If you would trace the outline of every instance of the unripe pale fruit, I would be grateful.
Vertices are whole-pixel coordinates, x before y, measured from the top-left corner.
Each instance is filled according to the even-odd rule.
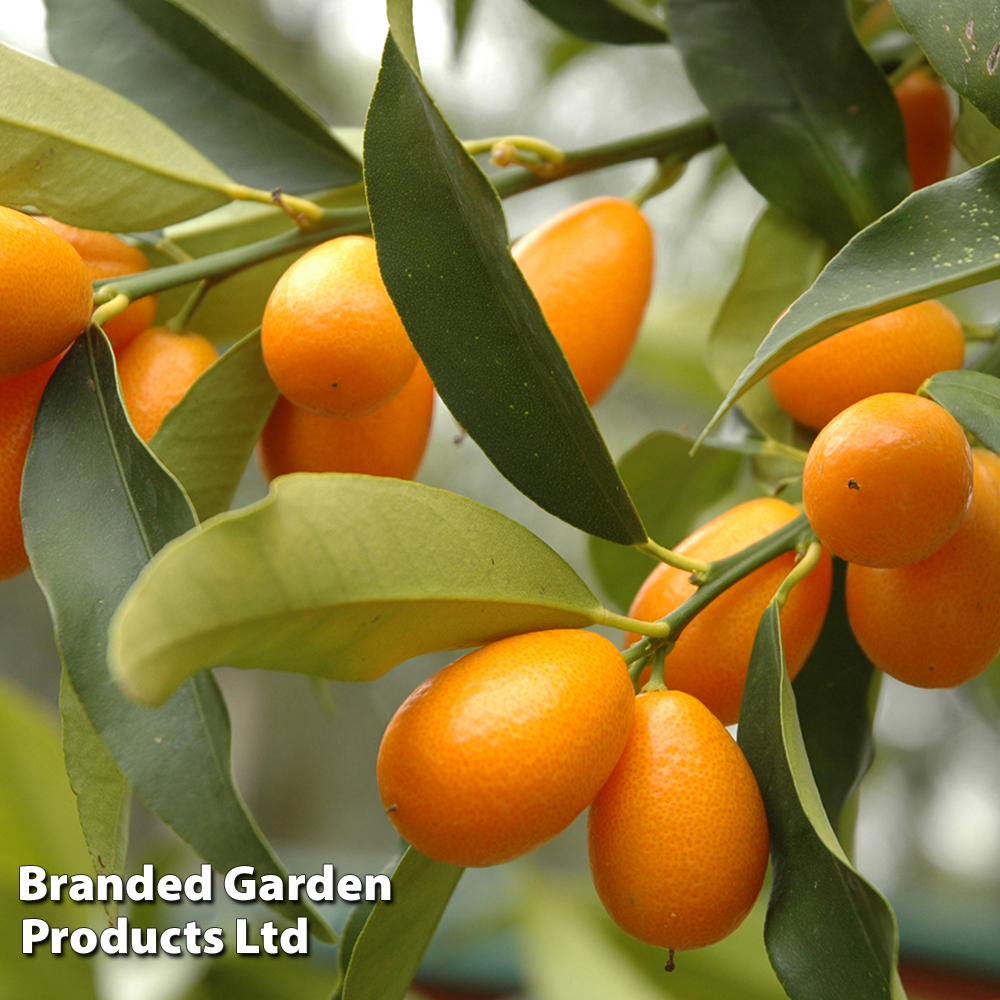
[[[952,312],[936,300],[928,300],[879,316],[842,331],[809,348],[782,365],[768,377],[769,387],[782,408],[802,425],[819,431],[835,416],[849,406],[869,396],[889,392],[914,393],[927,378],[940,371],[962,368],[964,359],[965,343],[961,324]]]
[[[422,363],[418,363],[405,386],[390,402],[370,413],[354,418],[322,417],[296,406],[283,397],[279,398],[262,434],[257,451],[261,471],[267,480],[294,472],[331,472],[354,473],[412,479],[419,469],[430,434],[434,402],[434,387]]]
[[[726,725],[736,724],[755,634],[764,610],[795,563],[795,554],[789,551],[762,566],[719,595],[686,626],[665,661],[665,685],[693,694]],[[703,561],[714,561],[732,555],[795,519],[799,512],[789,504],[774,498],[759,498],[734,507],[709,522],[675,547],[677,553]],[[833,563],[825,550],[817,567],[793,589],[781,613],[787,668],[792,679],[799,672],[819,636],[829,603]],[[643,621],[656,621],[681,605],[696,590],[689,573],[663,564],[655,567],[636,595],[628,615]],[[625,638],[628,645],[640,639],[634,632]]]
[[[938,551],[920,562],[889,570],[854,565],[848,566],[846,591],[849,620],[859,644],[875,665],[900,681],[923,688],[948,688],[962,684],[981,673],[1000,652],[1000,501],[1000,483],[977,450],[974,454],[975,478],[971,503],[957,531]]]
[[[907,394],[887,393],[866,398],[839,414],[821,431],[811,446],[803,472],[803,499],[805,511],[818,537],[834,554],[851,563],[884,568],[903,566],[929,557],[956,532],[971,498],[973,479],[971,451],[961,426],[946,410],[928,399]]]
[[[621,653],[601,635],[577,630],[550,630],[504,638],[462,657],[420,685],[403,704],[387,727],[378,756],[377,773],[382,802],[392,823],[406,840],[433,860],[464,866],[487,866],[509,861],[538,847],[564,829],[596,796],[624,749],[635,706],[634,691]]]
[[[261,336],[262,351],[268,371],[282,395],[299,406],[323,416],[354,417],[369,413],[390,401],[406,385],[418,358],[381,278],[373,239],[362,236],[344,236],[319,245],[291,265],[273,289],[263,316]]]
[[[66,241],[32,217],[0,205],[0,381],[28,372],[61,354],[86,328],[91,312],[93,299],[91,282],[81,257]]]
[[[91,281],[138,273],[149,269],[149,263],[142,251],[107,232],[87,230],[69,226],[47,217],[39,217],[39,221],[66,240],[81,256]],[[121,347],[128,343],[152,323],[156,312],[156,295],[149,295],[134,301],[121,313],[105,321],[102,327],[113,347]]]
[[[120,351],[117,362],[124,403],[137,434],[147,443],[155,435],[167,413],[183,398],[192,384],[218,358],[214,346],[204,337],[191,333],[177,333],[163,327],[147,329]]]
[[[552,217],[518,241],[512,248],[513,257],[522,271],[588,402],[592,405],[601,398],[621,372],[637,336],[652,287],[654,244],[649,222],[635,205],[620,198],[600,197],[576,205]]]
[[[761,889],[768,861],[769,838],[765,811],[756,780],[739,747],[719,721],[697,699],[676,690],[641,694],[636,700],[635,719],[622,757],[591,807],[588,822],[590,864],[595,887],[607,911],[620,927],[641,941],[667,949],[685,950],[708,946],[734,931],[751,909]]]

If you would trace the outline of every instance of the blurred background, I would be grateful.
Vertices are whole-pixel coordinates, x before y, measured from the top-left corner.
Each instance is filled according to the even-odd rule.
[[[876,761],[861,791],[856,841],[856,864],[892,901],[900,921],[905,980],[912,997],[1000,997],[1000,669],[995,665],[980,681],[954,692],[918,692],[886,679],[876,714]],[[585,828],[579,823],[524,862],[465,875],[420,974],[420,988],[438,996],[523,994],[538,998],[779,998],[784,996],[766,962],[758,911],[733,938],[709,950],[680,956],[678,973],[664,976],[661,955],[620,935],[605,918],[587,879]],[[591,46],[562,33],[521,0],[476,0],[461,39],[456,37],[450,0],[414,0],[417,40],[426,83],[463,139],[526,132],[571,149],[687,121],[703,112],[670,46]],[[332,861],[341,872],[378,872],[399,850],[396,834],[382,812],[374,779],[375,756],[385,723],[416,684],[453,657],[432,655],[408,662],[370,685],[313,684],[295,675],[217,670],[233,718],[236,779],[255,817],[293,872]],[[744,241],[764,203],[719,152],[700,156],[677,185],[645,206],[658,236],[658,287],[627,373],[594,411],[616,458],[654,429],[699,430],[722,395],[701,361],[710,323],[738,268]],[[337,126],[362,127],[386,32],[383,4],[374,0],[190,0]],[[223,997],[329,997],[335,950],[315,947],[309,960],[100,959],[62,964],[23,994],[0,977],[0,998],[82,996],[70,967],[83,966],[101,1000],[174,1000]],[[418,479],[488,504],[521,522],[554,547],[597,590],[582,534],[539,509],[505,482],[439,403],[431,443]],[[36,740],[52,749],[60,667],[44,600],[29,574],[0,584],[0,669],[7,698],[38,700]],[[649,177],[652,167],[642,162],[576,178],[507,200],[510,234],[519,235],[562,208],[596,194],[625,195]],[[195,860],[171,833],[136,802],[131,857],[166,871],[193,869]],[[41,0],[0,0],[0,41],[48,59]],[[980,323],[997,321],[992,286],[955,300],[958,310]],[[237,507],[265,495],[265,483],[251,466],[236,498]],[[137,912],[133,922],[184,922],[184,914]],[[217,916],[196,915],[202,926],[234,919],[222,906]],[[759,490],[748,479],[724,507]],[[339,903],[330,919],[342,923],[347,907]]]

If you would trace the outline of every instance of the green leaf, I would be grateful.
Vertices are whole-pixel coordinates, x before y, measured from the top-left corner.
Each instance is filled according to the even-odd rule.
[[[671,37],[682,54],[688,76],[741,171],[764,197],[838,246],[898,203],[911,190],[902,117],[887,81],[858,42],[843,3],[794,0],[670,0]]]
[[[992,451],[1000,451],[1000,378],[977,371],[945,371],[932,376],[921,388],[920,393],[927,396],[946,408],[964,427],[976,435],[983,444]]]
[[[121,94],[156,116],[242,183],[268,190],[279,188],[300,192],[360,179],[360,163],[338,142],[323,119],[205,16],[182,0],[46,0],[49,46],[57,62]]]
[[[994,341],[977,359],[970,367],[973,370],[998,377],[1000,377],[1000,337],[996,337]]]
[[[843,807],[870,767],[873,757],[871,695],[873,683],[873,667],[854,638],[847,615],[844,587],[846,564],[835,559],[833,588],[829,610],[817,643],[793,685],[805,748],[824,808],[833,828],[839,829]]]
[[[0,956],[0,982],[5,1000],[94,1000],[93,959],[72,954],[52,955],[44,942],[31,957],[22,954],[19,946],[23,919],[43,919],[55,926],[77,927],[96,922],[101,910],[90,905],[45,902],[25,903],[19,902],[18,879],[20,865],[39,865],[51,873],[86,873],[90,863],[78,821],[75,802],[64,768],[58,729],[50,710],[5,679],[0,679],[0,812]]]
[[[778,604],[773,601],[764,613],[755,641],[740,716],[738,740],[757,778],[767,811],[771,841],[773,883],[764,935],[772,965],[791,1000],[841,1000],[906,1000],[897,974],[898,938],[895,916],[883,896],[852,868],[827,818],[809,763],[783,655]]]
[[[719,408],[709,429],[743,393],[788,359],[836,332],[891,310],[1000,277],[1000,234],[994,232],[993,217],[1000,207],[1000,160],[996,160],[915,192],[892,211],[860,233],[829,262],[810,289],[797,299],[765,338]]]
[[[409,846],[392,875],[393,899],[391,903],[377,901],[354,946],[343,985],[343,1000],[402,1000],[412,980],[464,869],[430,860]]]
[[[646,437],[619,461],[619,471],[651,535],[658,543],[671,547],[689,534],[700,512],[726,494],[732,487],[743,464],[740,454],[704,446],[693,456],[689,455],[691,440],[670,432],[655,432]],[[638,588],[657,564],[656,560],[634,549],[591,537],[589,541],[590,561],[604,590],[620,608],[628,608]]]
[[[3,177],[0,202],[15,207],[30,205],[71,225],[111,231],[152,230],[205,212],[230,200],[226,191],[231,179],[155,117],[115,93],[76,74],[0,45],[0,173]]]
[[[584,531],[624,544],[646,541],[646,534],[575,379],[524,278],[510,256],[504,215],[496,191],[451,131],[389,34],[367,121],[365,141],[365,180],[382,277],[410,336],[447,407],[505,477],[540,506]]]
[[[723,392],[727,391],[754,356],[755,350],[784,310],[812,284],[829,258],[830,251],[826,241],[779,209],[771,207],[759,219],[748,241],[740,271],[717,316],[709,340],[709,366]],[[789,444],[796,439],[794,422],[779,406],[766,386],[761,384],[745,395],[740,403],[742,412],[771,437]]]
[[[991,0],[893,0],[893,9],[906,31],[910,33],[927,56],[934,69],[958,92],[978,108],[996,125],[1000,125],[1000,97],[997,93],[995,75],[1000,65],[1000,11]]]
[[[454,49],[456,57],[461,54],[467,35],[471,15],[474,9],[476,0],[452,0],[452,13],[454,37]]]
[[[108,646],[112,671],[134,699],[158,704],[195,671],[217,665],[292,671],[340,680],[371,681],[404,660],[423,653],[473,647],[512,634],[550,628],[586,626],[605,619],[607,613],[567,563],[527,529],[502,515],[456,494],[401,480],[346,474],[299,474],[276,479],[271,494],[257,505],[220,516],[167,547],[153,559],[115,613]]]
[[[228,509],[247,463],[278,395],[264,364],[258,330],[245,337],[231,348],[195,381],[179,404],[169,411],[149,447],[180,482],[201,520]]]
[[[960,101],[960,111],[954,134],[954,145],[973,168],[1000,155],[1000,131],[977,107],[963,97]]]
[[[38,410],[22,485],[22,512],[26,546],[39,583],[48,601],[63,663],[93,727],[143,801],[216,868],[225,871],[237,865],[252,865],[261,873],[286,874],[246,810],[233,781],[230,766],[230,727],[227,709],[213,677],[205,672],[183,686],[169,703],[154,712],[127,702],[107,672],[107,628],[117,602],[156,550],[195,524],[194,514],[181,488],[134,434],[119,400],[113,353],[104,335],[92,332],[77,340],[52,376]],[[319,914],[307,904],[287,903],[274,907],[289,917],[308,916],[315,935],[332,936]]]
[[[568,31],[590,41],[617,44],[663,43],[669,39],[666,19],[654,8],[637,0],[527,0],[531,5],[556,24]]]
[[[61,675],[59,704],[63,728],[63,750],[67,773],[76,798],[80,822],[95,874],[114,874],[124,879],[128,848],[131,799],[131,787],[104,743],[94,729],[72,685],[68,672],[64,667]],[[104,904],[110,922],[117,918],[118,904],[112,900]]]

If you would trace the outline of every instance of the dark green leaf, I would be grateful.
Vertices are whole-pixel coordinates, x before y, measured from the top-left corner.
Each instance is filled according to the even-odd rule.
[[[833,828],[839,829],[842,809],[869,769],[873,756],[871,697],[873,667],[854,638],[847,616],[844,586],[846,564],[835,559],[833,588],[829,610],[817,643],[793,685],[804,742],[811,768],[827,815]]]
[[[300,474],[276,479],[269,497],[252,507],[222,515],[159,552],[117,609],[108,644],[112,670],[134,698],[158,704],[195,671],[217,665],[292,671],[340,680],[370,681],[402,661],[426,652],[469,648],[512,634],[547,628],[578,627],[605,621],[607,614],[574,571],[556,553],[525,528],[493,510],[452,493],[401,480],[346,474]]]
[[[244,337],[195,381],[179,404],[169,412],[149,445],[153,451],[181,483],[201,521],[228,509],[242,474],[278,395],[264,365],[258,330]]]
[[[646,535],[582,393],[525,280],[510,255],[505,220],[497,193],[444,120],[389,34],[368,116],[365,139],[365,180],[382,276],[407,330],[446,405],[501,472],[537,504],[580,529],[625,545],[645,541]]]
[[[343,1000],[401,1000],[405,995],[464,869],[430,860],[409,846],[392,875],[393,899],[391,903],[377,902],[354,946],[343,987]]]
[[[1000,131],[978,108],[965,98],[961,98],[960,111],[954,134],[954,142],[957,149],[971,166],[977,166],[1000,155]]]
[[[156,118],[115,93],[73,73],[0,44],[0,203],[16,207],[30,205],[71,225],[114,231],[151,230],[204,213],[229,201],[230,178]]]
[[[893,8],[906,31],[912,35],[935,69],[960,94],[966,97],[996,125],[1000,125],[1000,96],[997,92],[995,74],[1000,66],[1000,11],[992,0],[893,0]]]
[[[1000,378],[1000,337],[997,337],[994,341],[976,360],[970,367],[974,370]]]
[[[765,211],[757,223],[748,241],[740,271],[717,316],[709,340],[709,366],[720,388],[726,393],[753,357],[756,349],[783,311],[812,284],[830,257],[826,241],[779,209],[772,207]],[[794,422],[779,406],[766,386],[762,384],[755,387],[741,399],[741,411],[772,438],[789,443],[797,440]]]
[[[84,75],[126,97],[156,116],[242,183],[268,190],[276,188],[301,192],[359,179],[361,165],[334,137],[325,121],[207,18],[181,0],[47,0],[49,47],[59,64]]]
[[[699,513],[730,490],[744,461],[739,454],[703,446],[694,456],[690,456],[691,439],[669,432],[654,432],[629,451],[619,462],[619,471],[651,535],[660,545],[673,546],[690,532]],[[639,586],[657,564],[656,560],[634,549],[591,537],[589,541],[591,563],[605,592],[623,609],[628,607]]]
[[[764,613],[755,641],[740,714],[739,742],[757,778],[767,811],[771,840],[773,883],[764,935],[772,965],[791,1000],[906,1000],[896,969],[898,940],[895,916],[883,896],[852,868],[827,818],[809,763],[783,656],[778,605],[773,601]]]
[[[925,382],[920,391],[943,406],[967,429],[977,436],[983,444],[992,451],[1000,451],[1000,378],[977,371],[945,371],[937,374]]]
[[[212,676],[205,672],[183,686],[169,703],[154,712],[127,702],[107,672],[107,625],[122,595],[157,549],[195,524],[193,511],[177,483],[135,435],[120,404],[112,350],[103,335],[92,332],[77,341],[52,375],[39,408],[23,479],[22,510],[26,546],[38,581],[48,600],[62,659],[92,725],[137,793],[147,805],[212,864],[223,872],[236,865],[253,865],[259,873],[285,873],[244,807],[230,771],[230,726],[226,706]],[[308,904],[286,903],[275,907],[291,918],[307,915],[317,936],[331,936],[322,918]]]
[[[857,40],[843,3],[821,0],[803,5],[801,0],[670,0],[671,36],[682,54],[689,77],[742,173],[767,199],[838,246],[899,202],[911,190],[902,118],[888,83]]]
[[[127,859],[131,798],[131,788],[106,746],[94,729],[72,685],[66,668],[61,673],[60,706],[64,758],[70,783],[76,796],[80,822],[96,874],[113,874],[123,878]],[[112,900],[104,904],[110,921],[117,919],[118,903]]]
[[[772,329],[729,392],[709,426],[713,425],[735,400],[789,358],[838,331],[888,311],[1000,277],[1000,237],[992,220],[1000,205],[1000,160],[996,160],[916,192],[891,212],[860,233],[832,259],[809,290],[802,295]]]
[[[637,0],[527,0],[530,4],[552,21],[568,31],[590,41],[620,44],[660,43],[669,40],[666,20],[656,9]]]

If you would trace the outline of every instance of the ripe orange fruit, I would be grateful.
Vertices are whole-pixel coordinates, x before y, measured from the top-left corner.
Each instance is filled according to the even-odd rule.
[[[946,688],[960,685],[982,672],[1000,652],[1000,497],[1000,484],[978,451],[974,456],[975,478],[971,503],[956,533],[938,551],[920,562],[888,570],[854,565],[848,566],[846,591],[849,620],[859,644],[875,665],[904,683],[926,688]]]
[[[721,594],[686,626],[665,661],[665,685],[694,695],[727,726],[737,722],[753,643],[763,612],[795,562],[795,553],[788,552],[763,565]],[[707,523],[674,548],[677,553],[705,561],[714,561],[737,552],[793,520],[799,512],[786,502],[772,498],[761,498],[738,505]],[[793,679],[804,664],[819,635],[826,614],[832,586],[832,562],[825,550],[818,566],[792,590],[780,616],[789,674]],[[628,615],[643,621],[657,621],[681,604],[697,590],[687,573],[662,563],[652,571],[634,598]],[[640,637],[632,632],[625,639],[629,646]]]
[[[416,475],[425,451],[430,431],[434,404],[434,387],[423,365],[419,363],[401,392],[387,404],[366,415],[352,418],[323,417],[305,410],[280,397],[265,427],[258,445],[258,459],[263,475],[269,481],[277,476],[295,472],[333,472],[356,473],[410,479]]]
[[[645,216],[630,201],[602,196],[570,207],[531,231],[512,247],[512,254],[536,298],[553,333],[560,344],[589,404],[597,403],[620,373],[636,339],[652,286],[654,255],[653,235]]]
[[[844,409],[866,397],[885,392],[915,393],[925,379],[940,371],[962,368],[964,360],[965,344],[961,323],[950,310],[937,301],[929,300],[894,311],[853,326],[822,341],[786,362],[769,376],[769,386],[781,407],[803,426],[819,430]]]
[[[145,331],[118,353],[118,371],[124,402],[135,430],[146,443],[155,435],[167,413],[182,399],[191,385],[217,358],[216,348],[204,337],[191,333],[176,333],[164,327],[154,327]]]
[[[615,769],[590,808],[588,827],[591,872],[597,892],[609,914],[622,929],[644,942],[667,949],[683,950],[705,947],[735,931],[752,907],[762,886],[768,860],[769,838],[765,811],[756,780],[739,747],[719,721],[696,698],[679,691],[657,691],[639,695],[628,742]]]
[[[505,862],[531,851],[563,830],[594,798],[613,769],[625,745],[636,701],[623,656],[609,641],[596,633],[567,629],[529,633],[503,639],[466,654],[419,686],[396,712],[383,737],[377,764],[378,787],[388,816],[405,839],[433,860],[477,868]]]
[[[896,567],[920,561],[939,549],[956,532],[971,498],[973,473],[971,451],[961,426],[943,407],[919,396],[887,392],[866,398],[840,413],[820,432],[810,449],[803,473],[803,498],[805,511],[818,537],[837,555],[851,563],[885,568]]]
[[[36,412],[42,395],[49,378],[59,362],[61,355],[30,371],[0,382],[0,580],[12,577],[27,569],[29,564],[24,545],[20,507],[21,481]]]
[[[418,358],[380,276],[374,241],[366,236],[345,236],[325,242],[294,262],[279,280],[266,304],[262,325],[262,348],[267,369],[282,395],[300,407],[325,416],[354,417],[369,413],[390,401],[407,383]]]
[[[92,308],[92,286],[84,264],[79,255],[67,242],[33,218],[0,205],[0,381],[29,371],[61,354],[87,326]]]
[[[981,469],[989,472],[1000,484],[1000,455],[983,448],[973,448],[973,454],[974,460],[978,458]]]
[[[910,74],[893,89],[902,114],[906,133],[908,158],[914,191],[948,177],[952,137],[952,109],[948,94],[937,78],[925,69],[918,69]]]
[[[38,217],[38,220],[73,246],[82,258],[91,281],[137,273],[149,269],[149,263],[142,251],[107,232],[80,229],[66,225],[48,217]],[[132,302],[123,312],[104,323],[102,328],[113,346],[119,347],[129,342],[152,323],[156,310],[156,296],[150,295]]]

